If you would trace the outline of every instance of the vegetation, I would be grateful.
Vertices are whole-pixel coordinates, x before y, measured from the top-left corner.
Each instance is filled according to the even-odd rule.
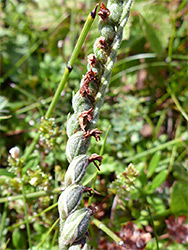
[[[129,20],[124,31],[123,38],[112,73],[109,87],[99,117],[97,128],[104,132],[97,143],[93,138],[88,152],[89,156],[96,153],[104,158],[98,172],[92,162],[87,169],[81,184],[94,188],[95,195],[89,197],[85,194],[80,207],[97,206],[98,210],[92,217],[88,232],[89,244],[92,249],[144,249],[148,250],[163,249],[171,250],[186,249],[188,245],[187,227],[186,223],[188,207],[187,175],[188,135],[187,129],[188,115],[188,104],[186,20],[187,1],[165,1],[135,0],[131,9]],[[87,57],[93,50],[93,44],[100,35],[98,28],[99,15],[92,25],[76,61],[67,81],[55,106],[55,110],[49,107],[63,74],[88,15],[96,5],[97,1],[76,0],[23,1],[10,0],[1,2],[1,65],[0,128],[1,132],[0,205],[0,249],[58,249],[59,225],[57,202],[58,198],[65,186],[64,179],[68,164],[65,153],[68,138],[66,130],[68,113],[73,113],[71,102],[73,93],[79,91],[81,76],[87,72]]]

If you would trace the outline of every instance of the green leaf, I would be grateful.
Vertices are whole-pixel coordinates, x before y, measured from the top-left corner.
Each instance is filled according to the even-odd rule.
[[[158,166],[159,160],[160,162],[161,155],[161,151],[159,151],[155,153],[151,160],[149,164],[147,176],[149,178],[152,176],[155,171],[155,170]]]
[[[8,103],[8,101],[4,96],[0,96],[0,113],[4,108],[5,107],[6,107]]]
[[[164,170],[157,175],[155,177],[152,182],[151,189],[153,190],[160,186],[166,179],[167,175],[168,175],[168,171],[166,170]]]
[[[186,214],[188,210],[188,192],[187,183],[181,182],[175,182],[172,188],[172,189],[171,197],[170,206],[172,213],[176,214],[180,214],[184,213]]]
[[[169,42],[169,38],[171,37],[173,26],[172,27],[172,22],[169,22],[169,10],[167,6],[164,0],[164,2],[157,3],[153,1],[148,4],[148,1],[145,1],[141,0],[143,1],[139,1],[134,5],[135,9],[135,10],[139,11],[141,24],[142,23],[143,23],[143,27],[141,28],[146,28],[144,23],[143,22],[142,17],[143,17],[147,24],[146,23],[147,28],[153,28],[146,33],[145,31],[145,35],[153,51],[154,51],[158,54],[159,53],[162,47],[162,53],[168,46]],[[155,49],[154,45],[156,44],[151,40],[159,41],[160,46],[159,44]],[[153,33],[154,34],[154,38],[152,38]]]
[[[12,237],[13,244],[16,249],[25,249],[26,247],[26,238],[23,232],[22,233],[19,229],[15,229],[13,232]]]
[[[148,183],[145,190],[146,190],[146,192],[150,194],[152,191],[158,187],[165,181],[168,174],[168,172],[166,169],[162,171],[158,174],[157,174],[151,183]]]
[[[160,56],[161,54],[162,56],[163,50],[163,49],[159,39],[158,38],[155,32],[155,30],[151,24],[142,17],[141,19],[142,27],[149,42],[152,50],[157,54]]]
[[[16,176],[12,173],[10,172],[9,172],[5,169],[0,169],[0,176],[14,177]]]

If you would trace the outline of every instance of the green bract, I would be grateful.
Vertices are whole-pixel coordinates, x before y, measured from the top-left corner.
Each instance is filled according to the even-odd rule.
[[[109,3],[108,1],[107,7],[110,11],[110,13],[109,18],[111,22],[115,25],[119,25],[118,24],[120,20],[123,9],[123,7],[121,1],[120,2],[118,1],[119,2]]]
[[[84,188],[82,185],[72,184],[63,191],[59,198],[58,203],[58,208],[61,220],[62,219],[66,219],[68,215],[76,209],[80,203],[82,196]]]
[[[101,34],[101,36],[105,37],[106,40],[109,41],[107,40],[113,41],[115,34],[115,30],[112,23],[106,22],[105,23],[102,19],[101,21],[100,19],[98,27]]]
[[[104,64],[107,60],[107,55],[106,51],[98,47],[97,46],[98,41],[97,40],[99,39],[97,39],[94,44],[93,49],[96,57],[98,61],[99,61]]]
[[[76,157],[75,157],[72,162],[71,162],[65,175],[65,186],[67,186],[73,183],[79,183],[83,177],[86,169],[89,164],[89,156],[85,155],[80,155]]]
[[[74,134],[78,129],[79,131],[80,126],[79,122],[78,118],[79,120],[79,114],[76,113],[72,115],[71,116],[68,121],[67,124],[67,133],[68,137],[69,137]]]
[[[79,114],[83,112],[84,111],[91,109],[92,105],[90,100],[87,96],[83,97],[81,95],[79,92],[79,91],[73,96],[72,101],[72,105],[74,112]]]
[[[69,215],[65,222],[61,233],[60,242],[63,242],[64,245],[68,245],[74,243],[72,242],[77,241],[82,238],[85,234],[88,228],[89,222],[92,212],[87,208],[84,208],[77,210]]]
[[[84,136],[85,132],[83,131],[79,131],[77,132],[71,136],[67,142],[66,152],[67,160],[70,162],[77,156],[81,154],[84,154],[87,150],[89,146],[90,138],[85,139]]]

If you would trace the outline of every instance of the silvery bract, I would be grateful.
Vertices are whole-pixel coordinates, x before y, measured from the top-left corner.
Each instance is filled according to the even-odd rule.
[[[65,220],[70,213],[71,212],[75,211],[76,209],[80,203],[82,196],[84,188],[82,185],[72,184],[63,191],[59,198],[58,203],[58,208],[61,220],[62,219]]]
[[[75,157],[70,164],[67,171],[65,175],[65,186],[67,186],[73,183],[79,183],[83,177],[86,169],[89,164],[89,156],[85,155],[80,155],[76,157]]]
[[[64,245],[68,245],[73,243],[73,242],[78,240],[82,238],[85,234],[88,228],[90,217],[92,213],[90,209],[86,208],[82,208],[82,209],[77,210],[69,215],[64,224],[61,234],[60,238],[60,242],[63,242]]]

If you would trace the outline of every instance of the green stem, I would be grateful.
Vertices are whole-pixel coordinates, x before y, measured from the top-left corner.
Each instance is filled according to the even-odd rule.
[[[177,108],[181,113],[182,115],[186,120],[188,123],[188,116],[181,106],[178,100],[174,94],[175,93],[170,93],[171,96]]]
[[[59,221],[59,218],[58,218],[51,227],[48,231],[46,235],[45,235],[43,239],[37,248],[37,250],[40,250],[42,245],[43,245],[46,239],[54,228]]]
[[[74,63],[77,58],[82,46],[90,28],[94,20],[95,15],[93,17],[92,11],[88,16],[85,24],[80,35],[78,40],[71,57],[65,70],[60,82],[53,99],[47,111],[46,116],[47,120],[51,115],[54,109],[62,91],[65,85],[69,75],[72,69],[72,67]],[[96,13],[96,8],[99,6],[97,5],[95,9],[95,13]]]
[[[82,46],[88,32],[94,20],[96,12],[98,6],[97,4],[95,8],[88,16],[86,22],[83,28],[76,45],[69,62],[68,63],[57,89],[48,109],[45,116],[46,116],[47,119],[49,119],[59,99],[61,93],[65,85],[69,75],[72,69],[72,67],[74,63],[77,58]],[[27,160],[29,156],[33,151],[40,137],[39,131],[36,135],[36,136],[31,144],[27,149],[23,157],[24,161],[28,161]]]
[[[91,221],[96,225],[96,226],[104,232],[119,245],[121,246],[123,243],[122,239],[117,236],[117,235],[112,232],[114,231],[112,231],[105,225],[100,221],[95,218]]]
[[[57,207],[58,203],[57,201],[56,203],[55,203],[38,214],[34,216],[33,216],[29,219],[29,223],[30,222],[35,218],[40,216],[56,207]],[[23,221],[20,223],[15,224],[10,226],[5,229],[9,230],[13,230],[15,228],[19,227],[27,222],[26,221],[25,219],[24,221]]]
[[[7,201],[4,205],[3,213],[1,218],[0,231],[0,242],[2,242],[3,230],[4,230],[5,222],[7,214],[8,208],[8,203]]]
[[[23,161],[26,162],[31,154],[34,150],[37,143],[40,137],[40,132],[38,131],[36,135],[35,136],[35,137],[32,142],[29,146],[30,147],[27,147],[23,156]]]
[[[149,215],[150,215],[151,222],[153,229],[156,241],[157,249],[158,250],[159,250],[159,245],[158,238],[156,230],[154,223],[154,222],[151,211],[150,210],[148,206]]]
[[[168,63],[164,61],[162,61],[160,62],[145,63],[137,65],[124,70],[118,73],[111,77],[111,82],[112,82],[127,74],[128,73],[130,73],[144,69],[154,67],[169,67],[169,63],[172,66],[176,67],[177,66],[181,65],[183,64],[175,61],[171,61],[173,62]]]
[[[60,189],[61,188],[57,188],[49,192],[45,191],[41,191],[32,193],[25,194],[25,197],[28,199],[33,198],[31,199],[36,198],[49,195],[59,193],[62,191],[62,188]],[[22,200],[23,198],[23,194],[21,195],[12,196],[0,198],[0,203],[4,203],[6,202],[18,200]]]
[[[20,179],[21,179],[22,192],[24,204],[24,210],[26,221],[25,219],[26,223],[26,226],[28,239],[29,245],[30,250],[32,250],[31,236],[29,222],[28,214],[27,209],[26,198],[25,193],[25,189],[22,177],[22,175]]]
[[[171,158],[170,156],[170,161],[168,169],[168,173],[170,173],[172,170],[175,159],[177,148],[175,144],[172,149]],[[176,130],[175,138],[178,138],[180,136],[181,128],[181,124],[182,118],[180,115],[180,121]]]
[[[149,155],[155,153],[155,152],[163,149],[176,144],[183,143],[183,142],[182,138],[178,138],[176,139],[175,139],[171,141],[165,143],[153,148],[146,151],[140,153],[133,156],[131,156],[125,159],[125,162],[128,163],[137,159],[140,159],[141,158]]]

